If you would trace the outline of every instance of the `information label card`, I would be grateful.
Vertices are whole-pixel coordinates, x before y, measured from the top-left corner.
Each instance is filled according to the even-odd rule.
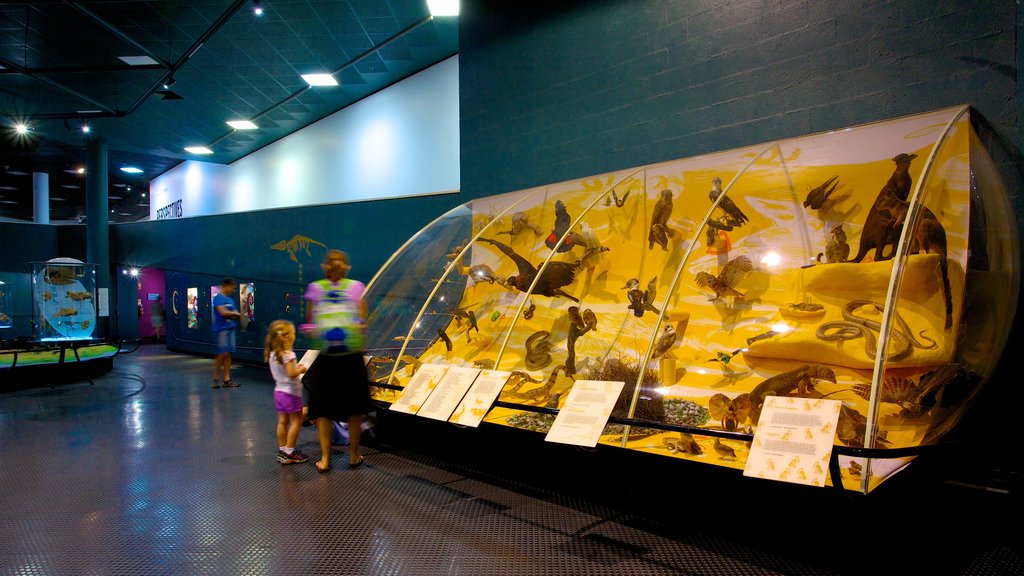
[[[509,371],[483,370],[473,383],[471,387],[449,419],[453,423],[477,428],[505,385],[511,374]]]
[[[430,394],[428,398],[423,404],[417,415],[446,422],[471,386],[481,370],[477,368],[467,367],[450,367]]]
[[[744,471],[745,476],[769,479],[816,486],[824,486],[835,433],[841,407],[839,400],[768,396],[765,401]]]
[[[545,439],[546,441],[592,447],[596,446],[602,432],[606,425],[612,410],[625,384],[624,382],[618,382],[587,380],[578,380],[574,384]]]
[[[417,414],[433,389],[440,381],[449,366],[442,365],[422,364],[405,387],[400,397],[390,406],[390,410],[412,414]]]
[[[308,371],[311,366],[319,354],[319,350],[315,349],[308,349],[297,363],[297,365],[304,366]],[[305,373],[304,373],[299,376],[300,381],[305,375]]]

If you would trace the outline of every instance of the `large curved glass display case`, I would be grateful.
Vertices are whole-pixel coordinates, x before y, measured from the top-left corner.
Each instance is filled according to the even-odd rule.
[[[96,325],[96,265],[69,258],[57,258],[42,262],[33,263],[32,281],[36,339],[42,341],[81,340],[92,338]]]
[[[555,416],[514,409],[514,405],[558,408],[577,379],[626,382],[611,416],[631,420],[606,427],[599,443],[737,468],[743,467],[766,396],[826,397],[843,401],[834,443],[839,445],[887,449],[933,444],[954,425],[992,371],[1002,351],[1016,308],[1018,247],[1012,211],[995,166],[975,135],[967,106],[659,164],[475,200],[453,209],[416,234],[389,261],[368,286],[370,371],[379,400],[394,401],[422,364],[473,366],[512,372],[495,406],[484,421],[545,432]],[[906,459],[841,459],[844,487],[867,492],[906,464]],[[724,439],[664,430],[665,424],[736,433]]]

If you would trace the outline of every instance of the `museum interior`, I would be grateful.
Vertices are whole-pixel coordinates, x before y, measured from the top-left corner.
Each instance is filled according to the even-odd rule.
[[[962,0],[577,0],[525,4],[468,0],[90,0],[0,4],[0,353],[0,575],[103,574],[907,574],[1024,575],[1024,458],[1010,406],[1022,399],[1012,362],[1019,345],[1024,119],[1024,15],[1018,2]],[[289,410],[274,407],[282,382],[272,371],[282,321],[291,322],[297,374],[284,377],[315,407],[337,357],[365,366],[369,403],[354,419],[304,418],[296,441],[282,445]],[[329,256],[343,250],[360,297],[338,296]]]

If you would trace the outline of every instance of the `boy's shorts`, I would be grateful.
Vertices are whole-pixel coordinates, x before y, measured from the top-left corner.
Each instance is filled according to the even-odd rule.
[[[286,392],[279,391],[275,391],[274,394],[275,407],[278,413],[288,414],[301,413],[303,406],[303,402],[302,397],[290,394]]]
[[[217,354],[230,353],[234,353],[236,350],[236,341],[235,332],[232,328],[227,330],[223,330],[216,333],[216,348]]]

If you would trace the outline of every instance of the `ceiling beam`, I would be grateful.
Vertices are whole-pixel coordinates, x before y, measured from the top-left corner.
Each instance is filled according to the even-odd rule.
[[[147,56],[160,63],[162,68],[169,68],[169,64],[146,47],[94,12],[77,2],[66,1],[65,4],[71,8],[82,14],[109,32],[138,49]]]
[[[5,69],[0,69],[0,75],[9,74],[44,74],[67,73],[87,73],[110,72],[127,72],[143,70],[163,70],[167,67],[161,64],[133,65],[122,64],[118,65],[106,65],[82,67],[46,67],[22,68],[21,70]]]
[[[143,94],[132,106],[127,109],[126,114],[129,115],[139,108],[145,101],[149,97],[159,88],[177,71],[185,64],[192,55],[202,47],[204,43],[220,30],[235,13],[251,0],[234,0],[231,4],[205,32],[198,38],[192,44],[179,59],[169,66],[168,71]]]
[[[54,87],[102,109],[108,112],[115,112],[112,108],[107,105],[81,93],[61,83],[41,75],[30,72],[29,70],[15,63],[4,58],[0,58],[0,65],[13,70]]]

